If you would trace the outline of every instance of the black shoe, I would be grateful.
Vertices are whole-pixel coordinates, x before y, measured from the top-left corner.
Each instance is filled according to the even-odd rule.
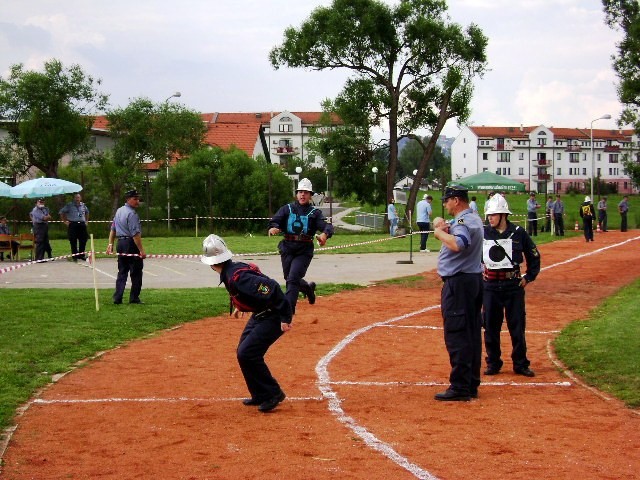
[[[434,397],[435,399],[441,401],[470,401],[471,397],[469,394],[461,393],[451,389],[447,389],[445,392],[437,393]]]
[[[277,405],[283,401],[286,397],[285,393],[281,390],[278,394],[270,399],[263,402],[259,405],[258,410],[262,412],[267,412],[273,410]]]
[[[118,305],[122,304],[122,300],[115,300],[112,302],[116,305]]]
[[[307,297],[308,297],[308,301],[311,305],[315,304],[316,298],[315,290],[316,288],[316,283],[314,282],[310,282],[309,285],[309,289]]]
[[[242,400],[243,405],[248,406],[257,406],[261,404],[262,403],[260,400],[253,398],[246,398]]]
[[[144,304],[144,302],[139,299],[135,300],[133,300],[129,301],[129,304]]]
[[[534,371],[532,371],[529,367],[525,367],[525,368],[514,370],[515,373],[519,375],[522,375],[528,377],[534,377],[535,375]]]
[[[485,375],[495,375],[499,374],[500,370],[500,368],[488,367],[487,368],[484,372]]]

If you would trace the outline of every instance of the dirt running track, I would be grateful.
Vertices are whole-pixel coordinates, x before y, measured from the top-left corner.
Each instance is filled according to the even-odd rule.
[[[544,272],[527,290],[529,356],[537,376],[531,379],[511,374],[508,334],[502,337],[507,353],[502,375],[483,378],[478,399],[467,403],[435,402],[432,396],[447,384],[449,365],[443,341],[438,303],[441,283],[433,271],[425,273],[423,281],[402,286],[381,285],[318,299],[314,307],[301,303],[293,330],[281,338],[270,351],[267,359],[289,398],[269,415],[239,402],[246,392],[235,358],[235,347],[244,322],[221,317],[204,319],[113,350],[61,379],[37,397],[17,420],[18,426],[5,453],[2,479],[337,479],[631,479],[640,477],[640,416],[617,401],[586,388],[555,365],[550,341],[565,324],[584,315],[605,297],[640,276],[640,243],[637,232],[600,234],[590,245],[578,238],[541,246]],[[547,267],[613,244],[619,245],[556,267]]]

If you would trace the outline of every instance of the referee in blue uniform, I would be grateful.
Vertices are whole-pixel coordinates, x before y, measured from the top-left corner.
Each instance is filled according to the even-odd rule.
[[[121,304],[128,276],[131,278],[131,287],[129,299],[129,304],[141,304],[140,293],[142,288],[143,266],[143,260],[146,256],[142,243],[140,219],[136,211],[140,203],[140,196],[136,190],[131,190],[125,193],[125,204],[117,210],[112,223],[107,250],[107,254],[112,254],[114,243],[117,237],[116,250],[118,254],[118,273],[116,281],[116,289],[113,296],[113,304]]]
[[[451,365],[450,386],[446,391],[436,394],[435,399],[441,401],[467,401],[478,396],[482,349],[481,329],[482,285],[482,264],[483,226],[482,219],[470,209],[467,188],[455,185],[446,188],[443,198],[443,203],[449,215],[455,216],[449,224],[442,219],[434,220],[434,236],[443,243],[439,254],[437,270],[443,281],[441,296],[441,308],[444,324],[444,338]]]

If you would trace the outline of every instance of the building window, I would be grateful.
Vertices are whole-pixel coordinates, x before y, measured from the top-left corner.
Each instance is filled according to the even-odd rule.
[[[538,146],[546,146],[547,142],[547,139],[545,138],[538,138]]]
[[[572,163],[579,163],[579,154],[577,153],[570,153],[569,156],[569,162]]]
[[[561,174],[561,167],[558,167],[557,170],[557,175],[560,176]]]
[[[557,153],[557,157],[556,157],[559,162],[561,159],[561,153]]]
[[[596,159],[597,161],[601,161],[601,155],[599,152],[596,157]]]
[[[279,126],[279,132],[292,132],[293,130],[293,125],[291,124],[285,124],[281,123]]]
[[[619,162],[618,158],[618,154],[609,154],[609,163],[617,163]]]
[[[510,152],[498,152],[498,156],[497,161],[500,162],[510,162]]]
[[[488,154],[487,152],[483,152],[482,155],[482,159],[484,160],[488,160]]]
[[[525,153],[521,152],[519,154],[519,160],[524,160],[524,154]]]
[[[587,175],[587,169],[585,168],[583,168],[583,172],[582,175],[585,176]]]
[[[524,175],[524,168],[520,167],[519,170],[518,176],[519,175],[521,176]]]
[[[585,153],[583,153],[583,157],[582,160],[585,161],[587,160],[587,154]]]

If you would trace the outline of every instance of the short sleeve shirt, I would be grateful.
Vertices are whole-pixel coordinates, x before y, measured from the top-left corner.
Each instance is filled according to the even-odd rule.
[[[141,223],[138,215],[135,209],[127,204],[125,204],[116,211],[111,229],[115,231],[118,237],[124,236],[129,237],[133,237],[141,233]]]

